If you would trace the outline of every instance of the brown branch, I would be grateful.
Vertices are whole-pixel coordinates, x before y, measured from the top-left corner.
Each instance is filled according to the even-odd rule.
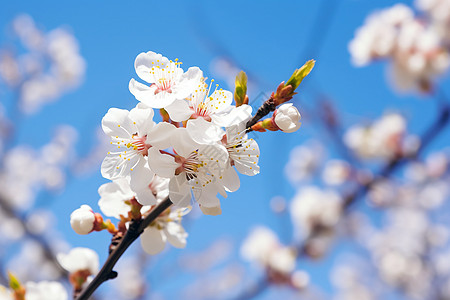
[[[276,107],[275,101],[274,100],[272,95],[271,97],[262,104],[257,111],[253,118],[246,123],[246,127],[248,131],[249,131],[252,126],[256,124],[259,120],[268,114],[273,111],[275,111]]]
[[[110,279],[113,279],[117,277],[117,272],[113,271],[113,269],[119,259],[128,248],[142,233],[147,226],[152,222],[164,211],[172,205],[172,203],[168,197],[158,205],[143,219],[135,220],[131,222],[128,230],[121,241],[108,257],[100,271],[87,287],[81,292],[77,299],[78,300],[87,300],[100,285]]]

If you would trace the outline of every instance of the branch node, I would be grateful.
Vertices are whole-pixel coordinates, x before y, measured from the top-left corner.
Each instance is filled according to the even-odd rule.
[[[115,271],[111,271],[108,275],[108,280],[111,279],[115,279],[118,275],[119,274]]]

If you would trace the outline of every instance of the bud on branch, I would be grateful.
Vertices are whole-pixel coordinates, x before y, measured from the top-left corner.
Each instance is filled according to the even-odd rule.
[[[236,107],[238,107],[242,105],[243,104],[248,104],[247,87],[247,76],[245,72],[241,71],[240,71],[235,80],[235,86],[234,99],[236,103]]]

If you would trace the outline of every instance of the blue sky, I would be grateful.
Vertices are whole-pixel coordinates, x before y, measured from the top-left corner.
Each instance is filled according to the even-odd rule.
[[[28,13],[47,31],[65,24],[80,42],[81,53],[88,63],[84,82],[79,89],[63,96],[59,102],[46,106],[41,113],[27,118],[21,126],[19,141],[38,147],[50,139],[52,128],[57,124],[71,124],[79,130],[81,138],[77,150],[82,154],[95,144],[95,129],[100,125],[101,119],[110,107],[131,109],[137,102],[128,90],[128,81],[135,75],[133,63],[138,53],[151,50],[172,58],[179,57],[184,67],[199,66],[211,79],[215,75],[210,68],[210,63],[219,56],[229,56],[260,85],[249,94],[250,98],[273,89],[305,61],[312,58],[318,60],[311,77],[306,79],[295,102],[310,107],[315,105],[313,94],[317,91],[330,97],[341,112],[344,125],[377,117],[385,111],[386,107],[403,113],[411,122],[409,126],[413,132],[420,133],[433,118],[436,112],[431,98],[418,97],[414,95],[399,95],[387,84],[385,63],[357,69],[351,65],[347,45],[368,14],[374,10],[390,6],[398,1],[378,0],[326,0],[318,1],[305,0],[301,1],[180,1],[10,1],[3,3],[0,12],[0,28],[6,29],[8,24],[18,13]],[[304,129],[293,134],[267,133],[258,135],[261,151],[261,174],[255,177],[241,177],[241,189],[223,201],[223,215],[219,217],[202,217],[191,226],[187,253],[203,249],[219,237],[231,237],[237,244],[254,224],[264,224],[275,229],[281,225],[269,209],[269,199],[279,194],[289,199],[295,192],[283,176],[283,169],[291,149],[312,137],[325,136],[314,120],[305,115]],[[71,211],[85,203],[97,208],[97,187],[107,181],[101,178],[99,166],[96,173],[91,176],[72,180],[64,193],[58,196],[48,205],[58,213],[58,228],[73,246],[87,246],[96,249],[104,260],[108,236],[102,233],[91,236],[77,236],[71,229],[68,220]],[[318,275],[331,264],[330,260],[324,263],[307,265],[321,285],[329,287],[328,278]],[[327,34],[321,31],[321,26],[329,16],[321,3],[325,1],[336,4],[336,12]],[[432,145],[439,148],[447,143],[448,131]],[[6,42],[8,34],[5,29],[0,36],[0,46]],[[223,88],[228,88],[223,80],[217,77],[217,81]],[[177,250],[171,252],[171,257],[182,252]],[[410,5],[413,1],[402,1]]]

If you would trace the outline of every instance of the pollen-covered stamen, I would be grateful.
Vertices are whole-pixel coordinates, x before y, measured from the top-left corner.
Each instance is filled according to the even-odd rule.
[[[133,140],[127,143],[126,146],[127,148],[132,149],[139,152],[141,154],[145,156],[149,155],[148,154],[148,150],[151,146],[145,143],[147,138],[147,136],[139,137],[136,133],[132,135],[132,138]]]
[[[197,173],[199,172],[199,168],[203,167],[205,165],[199,160],[198,151],[194,151],[186,158],[180,156],[176,156],[175,161],[181,165],[176,169],[175,175],[176,174],[177,175],[183,172],[186,172],[187,179],[189,180],[197,177]]]
[[[151,74],[154,75],[155,81],[152,85],[156,86],[155,94],[162,92],[172,93],[172,89],[176,82],[175,78],[177,74],[177,69],[181,62],[178,62],[178,59],[175,59],[175,62],[171,61],[167,64],[157,61],[156,63],[152,61],[152,67],[150,71]]]
[[[199,86],[194,92],[190,99],[189,97],[190,106],[195,113],[190,117],[194,119],[201,117],[207,121],[211,121],[211,116],[219,109],[219,105],[221,102],[221,97],[225,97],[223,89],[218,89],[218,84],[216,84],[214,91],[210,94],[211,89],[214,79],[211,79],[211,82],[208,88],[206,83],[202,82]]]

